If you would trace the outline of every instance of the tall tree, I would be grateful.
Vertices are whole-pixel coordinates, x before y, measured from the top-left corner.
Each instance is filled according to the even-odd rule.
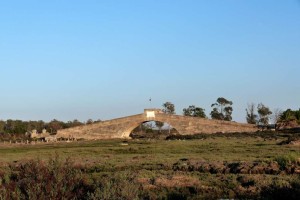
[[[4,133],[4,129],[5,129],[6,122],[2,120],[0,120],[0,133]]]
[[[253,103],[249,104],[248,103],[248,108],[246,110],[247,113],[246,117],[247,123],[252,124],[256,124],[257,122],[258,115],[256,114],[255,113],[255,104]]]
[[[232,114],[233,110],[232,106],[233,102],[226,99],[222,97],[219,97],[216,102],[217,103],[212,104],[211,106],[213,109],[210,114],[213,120],[214,119],[220,120],[231,121],[232,119]]]
[[[13,134],[15,130],[15,124],[14,120],[8,119],[6,122],[4,129],[5,132],[8,133]]]
[[[192,105],[187,108],[184,108],[183,111],[183,115],[186,116],[198,117],[202,118],[206,118],[205,110],[202,108],[194,106],[196,105]]]
[[[173,103],[169,102],[165,102],[162,106],[163,106],[163,110],[162,111],[167,114],[175,114],[175,107]]]
[[[63,129],[64,125],[64,123],[55,119],[52,120],[52,121],[48,123],[46,127],[47,131],[51,133],[51,134],[53,133],[57,133],[58,130]]]
[[[283,112],[281,109],[277,108],[273,110],[273,113],[271,119],[272,117],[272,123],[275,124],[279,121],[281,116]]]
[[[272,113],[269,108],[270,107],[265,106],[264,104],[260,103],[257,108],[259,117],[259,123],[262,125],[268,125],[269,123],[270,116]]]

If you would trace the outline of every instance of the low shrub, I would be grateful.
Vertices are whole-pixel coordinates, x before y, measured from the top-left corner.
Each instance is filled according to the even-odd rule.
[[[284,182],[281,180],[279,180],[273,181],[273,183],[267,186],[263,187],[260,194],[260,198],[263,199],[281,199],[298,200],[300,195],[300,176],[298,176],[298,179],[294,179],[294,180],[290,182],[292,183]]]
[[[279,143],[277,144],[279,145],[283,145],[292,144],[293,142],[300,141],[300,133],[298,133],[294,134],[288,135],[287,139],[282,141]]]
[[[227,133],[223,133],[219,132],[219,133],[208,134],[202,133],[190,135],[170,135],[165,139],[168,140],[185,140],[204,139],[221,137],[225,137],[229,138],[232,137],[237,138],[241,138],[258,137],[270,140],[275,139],[277,139],[283,137],[295,137],[295,134],[290,133],[288,134],[289,133],[273,132],[263,132],[259,131],[259,132],[252,133],[254,132],[247,133],[249,132],[239,132]]]
[[[295,155],[297,154],[295,154],[290,153],[292,154],[283,155],[275,157],[274,160],[275,161],[279,164],[281,170],[285,170],[286,169],[288,165],[295,164],[297,164],[299,156]]]
[[[254,165],[244,162],[234,162],[230,163],[216,162],[210,163],[202,161],[193,163],[190,159],[183,158],[173,165],[173,169],[133,170],[126,169],[115,171],[104,171],[100,168],[96,170],[89,171],[85,166],[76,166],[70,159],[62,160],[57,156],[46,161],[32,160],[21,164],[15,163],[10,166],[8,170],[4,171],[0,171],[0,200],[13,199],[21,200],[26,199],[86,199],[90,200],[103,199],[118,199],[122,200],[141,199],[214,199],[227,198],[250,199],[279,199],[285,197],[289,199],[297,199],[300,194],[300,176],[296,175],[289,176],[273,175],[265,172],[268,167],[275,169],[273,165],[275,163],[278,169],[278,164],[273,161],[269,163],[257,163]],[[290,155],[278,157],[277,162],[284,166],[295,163],[295,159],[298,155],[290,154]],[[243,169],[247,171],[256,166],[260,166],[264,174],[243,174]]]
[[[106,176],[102,177],[99,179],[94,180],[93,186],[94,188],[94,192],[88,194],[88,199],[93,200],[101,199],[105,200],[116,199],[120,199],[129,200],[140,199],[139,197],[140,191],[142,187],[139,183],[136,182],[136,174],[134,173],[125,172],[121,172],[119,173],[113,174],[110,176]]]
[[[0,199],[29,199],[33,200],[44,199],[82,199],[84,195],[88,189],[87,185],[80,170],[76,169],[70,159],[68,159],[63,162],[62,163],[59,159],[57,155],[55,158],[51,158],[46,162],[39,160],[32,160],[23,164],[10,166],[11,173],[9,175],[6,179],[1,178],[2,182],[0,184]]]

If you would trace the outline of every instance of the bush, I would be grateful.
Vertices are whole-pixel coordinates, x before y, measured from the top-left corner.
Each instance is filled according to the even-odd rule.
[[[8,179],[2,179],[2,183],[0,183],[0,199],[30,199],[34,200],[41,199],[75,199],[73,198],[81,199],[84,197],[84,193],[86,193],[87,187],[83,178],[81,171],[75,168],[72,162],[68,159],[61,163],[57,155],[54,159],[50,158],[48,162],[44,162],[40,160],[36,161],[32,160],[24,164],[11,166],[10,167],[11,172]]]
[[[288,136],[287,140],[286,140],[283,141],[277,144],[282,145],[292,144],[292,143],[300,140],[300,134],[298,133],[294,134],[292,134]]]
[[[275,181],[270,185],[263,187],[261,192],[260,194],[260,198],[263,199],[285,199],[294,200],[299,199],[300,193],[300,177],[297,177],[299,178],[294,180],[290,183],[285,183],[279,180]]]
[[[139,196],[140,190],[142,186],[138,183],[136,182],[136,178],[134,173],[124,172],[120,172],[122,173],[113,174],[111,177],[105,176],[100,179],[94,181],[94,192],[88,194],[88,199],[93,200],[99,199],[106,200],[115,199],[130,200],[139,199]]]
[[[275,157],[274,160],[275,161],[279,164],[281,170],[285,170],[286,169],[288,165],[293,164],[297,164],[298,156],[296,154],[292,154],[291,152],[291,154],[280,156]]]

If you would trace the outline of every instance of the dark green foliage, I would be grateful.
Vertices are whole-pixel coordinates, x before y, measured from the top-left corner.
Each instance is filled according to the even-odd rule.
[[[279,165],[281,170],[283,170],[287,169],[289,165],[297,165],[298,159],[297,161],[298,157],[297,154],[290,153],[290,154],[279,156],[275,157],[275,159],[274,159]]]
[[[228,100],[222,97],[220,97],[216,100],[218,101],[210,106],[214,108],[213,109],[210,114],[213,120],[214,119],[221,120],[230,121],[232,120],[232,116],[231,116],[233,111],[232,104],[233,104],[232,101],[228,101]]]
[[[283,184],[278,180],[274,180],[273,183],[268,186],[263,187],[261,192],[260,194],[260,198],[263,199],[271,199],[278,200],[285,199],[294,200],[298,200],[300,195],[300,177],[299,175],[298,179],[293,180],[291,183],[283,183]]]
[[[299,123],[297,124],[300,124],[300,109],[298,110],[294,110],[288,109],[282,113],[280,117],[280,121],[290,121],[295,120]]]
[[[270,107],[266,107],[264,104],[260,103],[259,105],[258,103],[257,109],[259,117],[259,123],[262,125],[268,125],[269,123],[270,116],[272,113],[269,108]]]
[[[256,104],[252,103],[248,105],[248,109],[246,109],[247,114],[246,117],[247,123],[252,124],[256,124],[257,122],[257,118],[258,118],[257,114],[254,113],[255,105]]]
[[[55,119],[52,120],[52,121],[46,124],[45,125],[46,128],[48,132],[52,133],[56,133],[57,131],[61,129],[74,127],[79,126],[85,124],[81,122],[76,119],[72,121],[69,121],[66,123],[62,121],[59,121]]]
[[[202,118],[206,118],[205,110],[203,108],[197,107],[193,105],[191,106],[187,107],[189,108],[184,108],[183,111],[183,115],[186,116],[198,117]]]
[[[66,122],[60,121],[55,119],[47,123],[41,120],[37,121],[25,121],[8,119],[7,121],[0,121],[0,141],[2,137],[3,138],[8,138],[12,139],[15,138],[24,139],[25,137],[25,133],[34,130],[34,129],[41,133],[43,129],[45,129],[50,133],[56,133],[59,129],[69,128],[77,126],[83,125],[83,123],[77,120],[70,121],[65,123]],[[93,123],[90,120],[89,123]]]
[[[4,126],[3,131],[6,133],[12,134],[15,133],[25,133],[26,131],[26,123],[24,123],[20,120],[14,120],[8,119],[10,120],[7,120]]]
[[[175,114],[175,105],[173,103],[169,102],[165,102],[162,106],[163,106],[163,112],[167,114]]]

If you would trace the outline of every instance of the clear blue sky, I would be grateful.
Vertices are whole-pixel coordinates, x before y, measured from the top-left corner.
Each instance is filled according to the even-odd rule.
[[[45,120],[57,119],[66,121],[76,119],[84,121],[90,118],[104,120],[143,112],[144,108],[150,107],[148,99],[152,97],[152,107],[160,107],[166,100],[175,103],[177,113],[181,114],[183,108],[192,105],[204,107],[208,116],[211,110],[210,106],[220,96],[233,101],[233,120],[245,123],[245,109],[250,102],[263,103],[273,109],[299,109],[300,102],[300,0],[251,0],[246,1],[232,0],[117,0],[108,1],[90,0],[53,0],[49,1],[31,0],[10,0],[0,2],[0,119]]]

